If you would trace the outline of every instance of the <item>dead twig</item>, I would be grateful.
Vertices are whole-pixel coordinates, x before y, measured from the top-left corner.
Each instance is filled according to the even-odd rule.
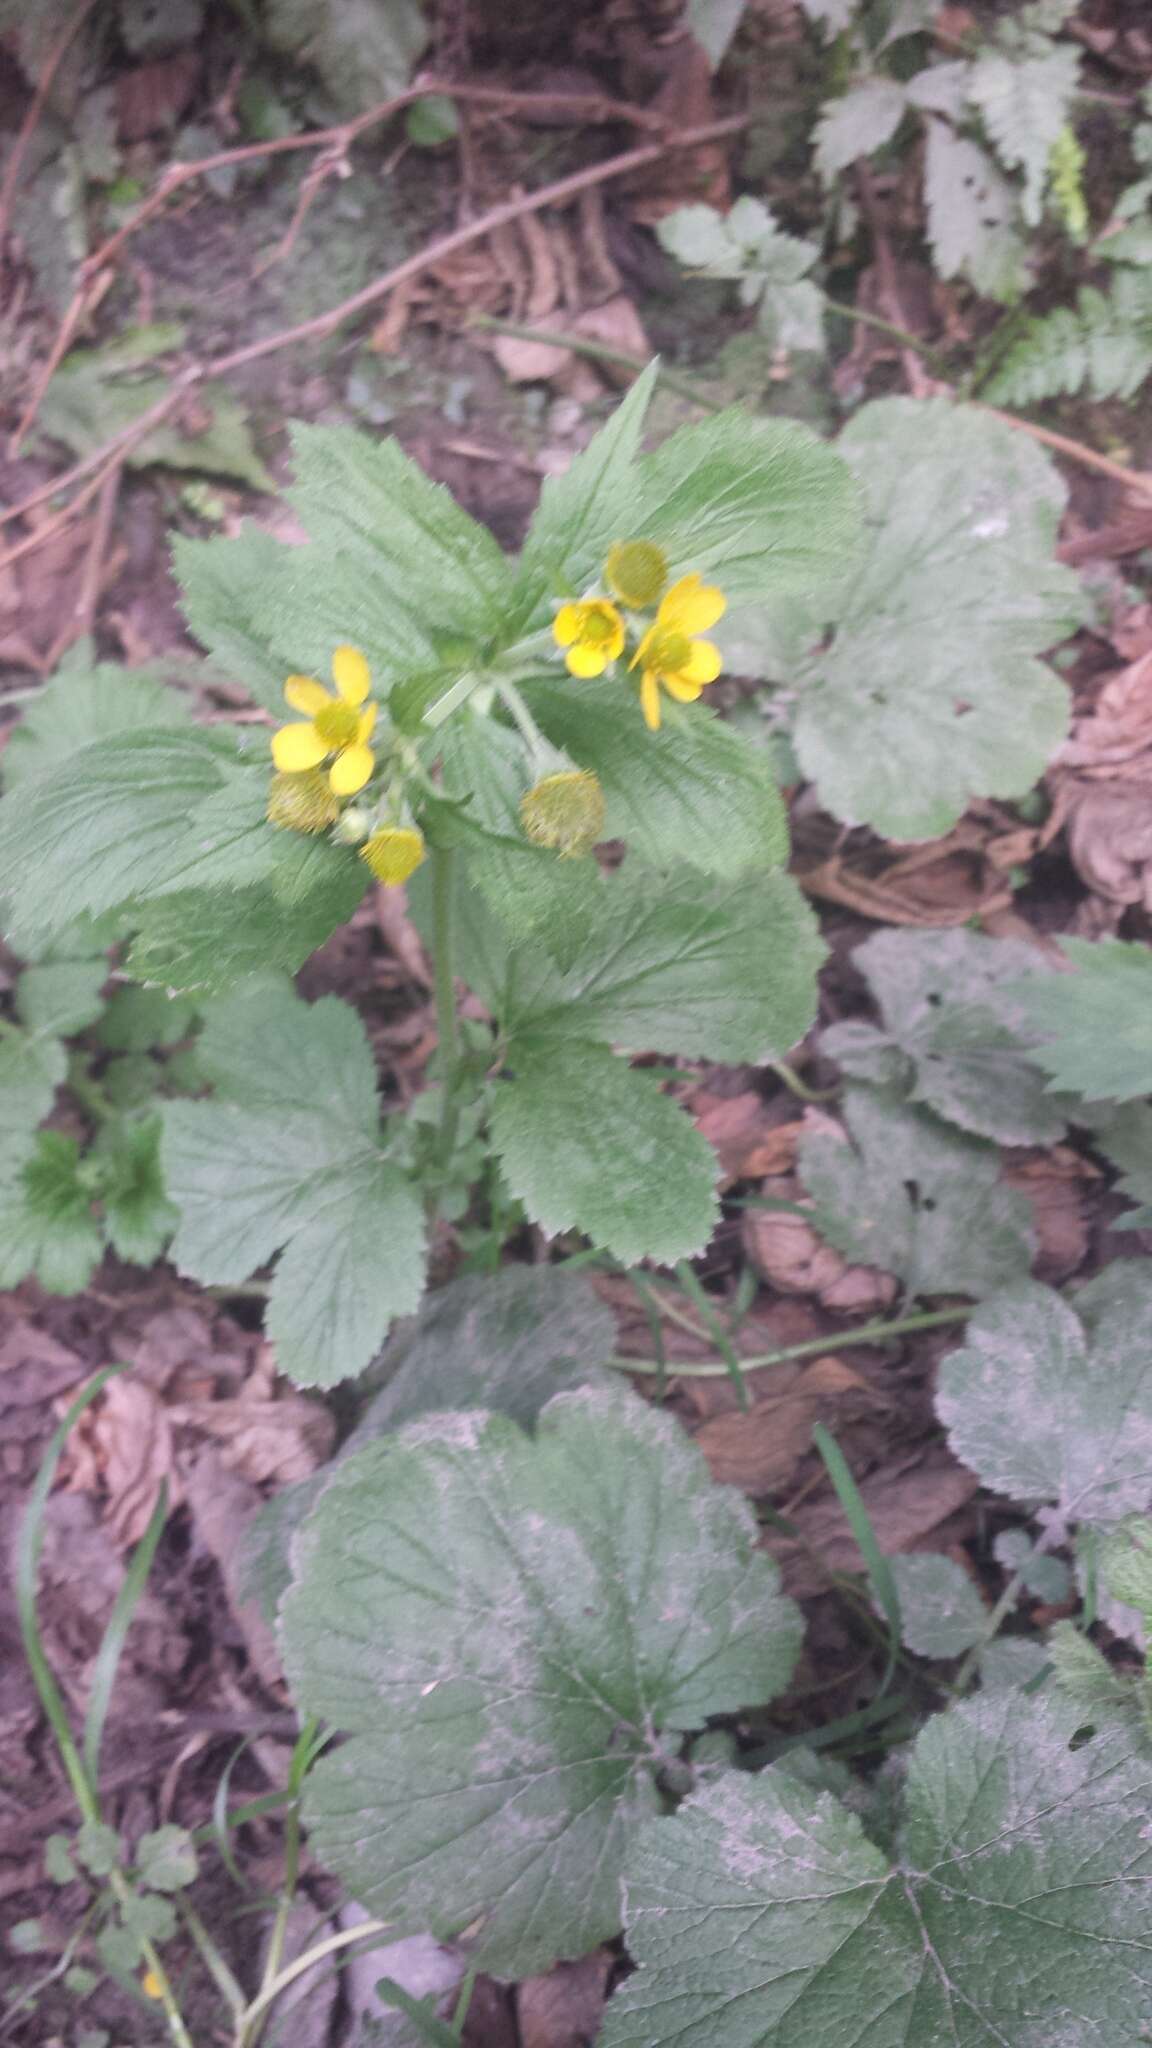
[[[78,32],[95,4],[95,0],[81,0],[79,4],[51,50],[43,67],[36,89],[18,133],[0,185],[0,251],[7,238],[11,210],[25,155],[41,116],[59,67]]]
[[[92,631],[106,568],[123,471],[123,462],[115,462],[103,477],[97,499],[96,514],[72,617],[64,626],[45,659],[47,673],[54,671],[65,651],[76,641]]]

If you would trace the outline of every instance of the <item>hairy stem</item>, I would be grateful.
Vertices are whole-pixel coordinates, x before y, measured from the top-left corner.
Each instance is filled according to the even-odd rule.
[[[967,1319],[973,1313],[969,1307],[919,1312],[891,1321],[876,1321],[846,1332],[826,1334],[766,1353],[739,1357],[741,1371],[770,1367],[799,1358],[865,1344],[882,1343],[913,1332],[950,1325]],[[722,1359],[697,1362],[673,1362],[670,1369],[673,1377],[719,1377],[731,1375],[731,1366]],[[656,1369],[652,1360],[616,1356],[606,1361],[612,1368],[639,1375],[649,1375]]]
[[[453,955],[454,937],[455,854],[452,849],[437,847],[432,851],[433,937],[432,941],[435,1010],[442,1095],[442,1103],[437,1144],[437,1162],[442,1172],[449,1165],[455,1146],[458,1122],[455,1088],[458,1041]]]

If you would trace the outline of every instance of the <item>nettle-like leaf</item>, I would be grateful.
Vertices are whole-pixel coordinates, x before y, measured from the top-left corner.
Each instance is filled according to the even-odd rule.
[[[31,1273],[48,1292],[71,1295],[83,1292],[104,1249],[103,1235],[93,1209],[93,1189],[84,1174],[79,1144],[74,1137],[52,1129],[38,1131],[26,1156],[0,1180],[0,1288],[15,1287]]]
[[[510,1051],[510,1073],[494,1090],[490,1137],[509,1187],[534,1221],[550,1234],[576,1228],[627,1265],[646,1258],[669,1264],[703,1250],[718,1220],[715,1153],[675,1101],[664,1094],[657,1078],[629,1066],[598,1042],[524,1038]]]
[[[0,777],[9,792],[28,780],[41,775],[81,747],[108,736],[140,728],[185,727],[190,722],[187,702],[152,671],[124,669],[108,663],[93,666],[64,665],[27,705],[0,758]]]
[[[899,1598],[902,1640],[915,1654],[932,1659],[951,1659],[959,1656],[982,1639],[987,1627],[987,1611],[972,1578],[951,1557],[927,1552],[896,1555],[888,1560]]]
[[[101,1014],[101,990],[108,973],[106,958],[100,955],[83,959],[54,959],[24,969],[16,985],[15,1008],[20,1028],[8,1023],[0,1034],[0,1179],[9,1179],[30,1155],[37,1126],[52,1108],[56,1091],[67,1075],[67,1055],[61,1039],[84,1029]]]
[[[1050,983],[1047,963],[1025,942],[991,939],[962,929],[882,931],[860,945],[852,955],[879,1007],[884,1029],[851,1020],[823,1033],[821,1045],[852,1077],[891,1086],[966,1131],[1010,1145],[1051,1144],[1063,1135],[1067,1120],[1048,1091],[1045,1078],[1022,1048],[1024,1016],[1009,989],[1033,974]]]
[[[892,2048],[1134,2048],[1147,2018],[1152,1972],[1147,1923],[1152,1856],[1146,1825],[1152,1766],[1132,1728],[1110,1726],[1082,1740],[1083,1708],[1006,1689],[982,1696],[930,1721],[914,1743],[904,1794],[897,1863],[870,1840],[863,1824],[828,1794],[817,1795],[779,1770],[729,1774],[644,1830],[624,1869],[628,1947],[639,1967],[609,2006],[601,2048],[818,2048],[849,2042]]]
[[[1120,269],[1109,293],[1089,285],[1082,286],[1074,303],[1029,321],[983,389],[992,403],[1028,407],[1053,397],[1086,392],[1096,399],[1133,397],[1152,372],[1152,270]]]
[[[1038,39],[1035,46],[1014,54],[990,46],[980,52],[972,65],[967,95],[980,112],[986,132],[1005,166],[1022,170],[1025,183],[1020,205],[1025,222],[1035,228],[1041,221],[1051,152],[1068,120],[1078,80],[1080,53],[1073,43],[1056,44]]]
[[[710,1482],[702,1457],[675,1425],[618,1388],[561,1395],[542,1412],[535,1441],[505,1418],[473,1412],[429,1418],[351,1458],[335,1476],[295,1542],[295,1584],[281,1608],[286,1667],[300,1711],[319,1714],[350,1736],[311,1772],[304,1801],[313,1848],[363,1905],[403,1930],[472,1931],[472,1954],[482,1968],[511,1977],[542,1970],[558,1956],[580,1956],[620,1926],[619,1871],[639,1821],[659,1809],[658,1774],[678,1756],[680,1733],[716,1714],[772,1698],[789,1680],[801,1629],[742,1500]]]
[[[1145,944],[1114,939],[1091,941],[1066,937],[1059,942],[1074,971],[1018,988],[1018,999],[1039,1039],[1032,1055],[1058,1088],[1100,1101],[1125,1101],[1152,1094],[1152,950]]]
[[[1127,1103],[1122,1106],[1090,1105],[1087,1109],[1076,1112],[1075,1119],[1091,1128],[1094,1143],[1119,1173],[1118,1190],[1140,1206],[1135,1211],[1116,1220],[1113,1228],[1138,1229],[1152,1228],[1152,1104]]]
[[[843,94],[825,103],[815,134],[816,164],[825,183],[831,183],[838,174],[862,156],[870,155],[893,138],[903,117],[907,102],[903,86],[895,80],[878,75],[859,80]]]
[[[330,1465],[306,1480],[280,1490],[260,1512],[243,1542],[246,1588],[271,1622],[289,1581],[288,1542],[326,1485],[336,1464],[424,1413],[483,1405],[529,1429],[543,1406],[561,1391],[597,1381],[616,1344],[615,1320],[586,1275],[555,1267],[508,1266],[492,1276],[462,1276],[426,1298],[414,1318],[395,1332],[373,1365],[373,1379],[385,1380]]]
[[[839,620],[829,651],[812,657],[799,694],[793,738],[801,764],[834,814],[901,840],[932,837],[950,828],[973,794],[1019,795],[1033,784],[1068,728],[1066,686],[1036,657],[1079,623],[1083,602],[1077,579],[1052,559],[1065,489],[1049,458],[1023,436],[979,413],[943,402],[892,398],[867,405],[857,414],[838,444],[867,490],[874,538],[858,576],[826,600],[825,616]],[[814,639],[822,622],[813,612]]]
[[[815,1131],[801,1140],[800,1176],[817,1205],[816,1226],[847,1257],[898,1275],[911,1294],[988,1294],[1028,1273],[1032,1243],[1027,1200],[1001,1182],[999,1156],[992,1147],[947,1129],[930,1116],[868,1087],[848,1086],[842,1104],[847,1136]]]
[[[759,325],[780,347],[816,350],[823,349],[823,293],[807,275],[819,258],[819,247],[783,232],[763,202],[745,194],[725,214],[702,202],[669,213],[657,226],[658,237],[665,248],[696,275],[739,281],[741,303],[759,306]]]
[[[1152,1281],[1144,1262],[1120,1260],[1077,1293],[1071,1305],[1051,1290],[1029,1282],[988,1300],[970,1319],[964,1346],[943,1360],[936,1403],[954,1452],[989,1488],[1020,1502],[1054,1502],[1064,1519],[1110,1523],[1152,1501],[1152,1357],[1148,1342]]]
[[[330,1384],[360,1372],[377,1350],[393,1318],[414,1310],[424,1287],[424,1228],[417,1194],[381,1148],[375,1067],[363,1027],[352,1008],[332,997],[304,1005],[287,985],[266,980],[210,1007],[197,1049],[198,1067],[215,1088],[214,1100],[166,1104],[162,1156],[168,1192],[181,1214],[171,1256],[180,1270],[207,1284],[238,1284],[279,1254],[270,1289],[266,1325],[282,1369],[303,1384]]]
[[[971,138],[957,133],[946,120],[928,117],[924,193],[935,268],[944,279],[964,273],[982,295],[1005,302],[1016,298],[1027,286],[1027,244],[1017,228],[1020,216],[1016,190],[984,149]]]

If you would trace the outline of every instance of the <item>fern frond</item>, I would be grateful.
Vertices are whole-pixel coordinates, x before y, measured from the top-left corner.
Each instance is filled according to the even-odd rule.
[[[982,395],[996,404],[1027,405],[1058,396],[1084,393],[1096,399],[1132,397],[1152,371],[1152,276],[1143,271],[1121,270],[1109,295],[1087,285],[1081,289],[1075,307],[1063,307],[1031,322],[1002,363]]]

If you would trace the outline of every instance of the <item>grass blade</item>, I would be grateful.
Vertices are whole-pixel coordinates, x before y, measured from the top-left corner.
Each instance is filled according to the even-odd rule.
[[[866,1565],[872,1591],[888,1625],[888,1666],[881,1684],[879,1697],[886,1693],[896,1666],[902,1639],[902,1618],[899,1594],[889,1561],[881,1549],[865,1504],[841,1450],[825,1426],[818,1422],[813,1428],[813,1439]]]
[[[128,1630],[148,1578],[156,1549],[167,1518],[168,1494],[166,1481],[162,1481],[156,1503],[143,1536],[137,1546],[119,1591],[95,1661],[83,1740],[83,1762],[90,1781],[94,1786],[98,1781],[99,1757],[105,1723],[117,1672]]]

